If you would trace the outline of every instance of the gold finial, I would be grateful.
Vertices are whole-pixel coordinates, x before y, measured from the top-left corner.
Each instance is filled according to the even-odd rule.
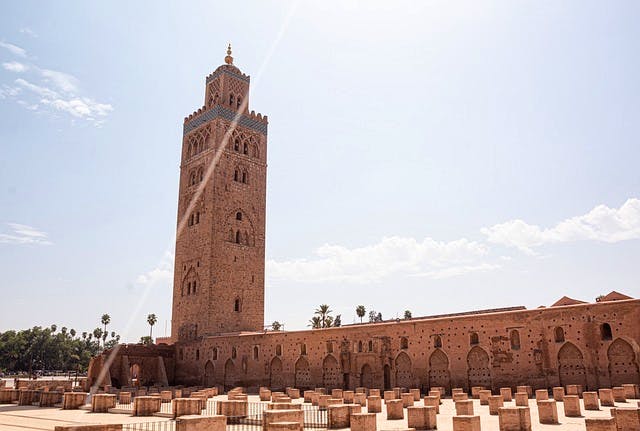
[[[233,64],[233,57],[231,56],[232,52],[231,48],[231,44],[229,43],[227,50],[227,55],[225,58],[225,63],[230,65]]]

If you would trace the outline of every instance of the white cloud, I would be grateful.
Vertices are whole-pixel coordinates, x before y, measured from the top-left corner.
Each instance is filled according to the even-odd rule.
[[[447,242],[442,242],[427,238],[420,242],[412,238],[386,237],[376,244],[352,249],[343,246],[331,245],[323,245],[315,251],[316,257],[311,259],[299,259],[280,261],[268,260],[266,270],[269,283],[275,280],[287,280],[299,282],[343,282],[362,283],[377,282],[391,276],[403,275],[436,278],[445,278],[464,274],[470,272],[496,269],[499,265],[491,265],[481,261],[487,255],[487,248],[482,244],[464,239]]]
[[[138,276],[136,280],[136,284],[148,286],[151,285],[168,284],[172,283],[173,279],[174,257],[173,253],[169,252],[166,252],[159,264],[151,270]]]
[[[48,238],[48,234],[33,227],[26,225],[15,223],[6,223],[12,231],[11,233],[0,233],[0,243],[9,244],[28,244],[51,245],[52,243]]]
[[[20,57],[26,57],[26,50],[20,47],[10,43],[2,41],[0,41],[0,47],[4,48],[11,52],[13,54]]]
[[[12,86],[3,85],[0,89],[0,99],[4,99],[8,97],[14,97],[18,95],[22,90],[18,87],[10,87]]]
[[[20,33],[29,35],[30,36],[34,38],[36,38],[38,37],[37,33],[32,30],[31,28],[27,27],[22,27],[19,31]]]
[[[58,93],[46,87],[40,86],[32,83],[21,78],[15,79],[15,83],[33,92],[42,97],[50,99],[54,99],[60,97]]]
[[[28,70],[28,66],[22,63],[14,61],[10,61],[12,62],[5,62],[2,64],[4,69],[14,72],[19,73],[24,72]]]
[[[71,75],[61,72],[53,70],[45,69],[41,69],[40,72],[44,78],[45,82],[51,82],[61,90],[65,92],[77,92],[78,79]]]
[[[487,237],[488,242],[517,248],[527,253],[534,254],[533,248],[546,244],[588,240],[612,243],[640,238],[640,199],[630,198],[619,208],[610,208],[604,205],[598,205],[586,214],[570,218],[560,222],[551,228],[544,229],[537,225],[531,225],[522,220],[518,219],[495,225],[481,230]]]

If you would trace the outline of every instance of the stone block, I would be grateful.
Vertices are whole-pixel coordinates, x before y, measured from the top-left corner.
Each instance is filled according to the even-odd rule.
[[[289,388],[287,391],[287,396],[293,400],[301,398],[300,397],[300,390],[297,388]]]
[[[274,410],[283,410],[298,409],[302,409],[302,404],[286,403],[268,403],[267,405],[267,409]]]
[[[354,402],[354,391],[343,391],[342,398],[343,399],[345,404],[350,404]]]
[[[430,390],[428,394],[430,396],[436,397],[438,399],[438,403],[441,404],[441,398],[442,396],[440,391],[436,390]]]
[[[175,424],[175,431],[199,431],[203,430],[210,431],[226,431],[227,419],[225,416],[182,416],[177,418]],[[190,398],[181,398],[184,400],[188,400]]]
[[[349,414],[350,416],[357,413],[361,413],[362,411],[362,406],[358,404],[348,404],[347,406],[349,409]]]
[[[337,405],[344,404],[343,400],[339,398],[329,398],[327,401],[327,406],[333,405]]]
[[[549,398],[548,390],[546,389],[539,389],[535,391],[535,395],[536,401],[548,400]]]
[[[481,390],[480,392],[479,390],[479,395],[480,405],[488,405],[489,403],[489,398],[492,394],[490,390]]]
[[[380,389],[377,389],[371,388],[369,389],[368,390],[368,396],[381,396],[381,394]]]
[[[319,395],[318,398],[318,407],[321,409],[326,409],[328,405],[328,400],[331,399],[331,395]]]
[[[91,398],[91,411],[94,413],[107,413],[109,409],[116,407],[116,395],[112,394],[94,394]]]
[[[457,392],[459,393],[454,393],[452,396],[453,401],[459,401],[468,400],[468,394],[467,394],[463,392]]]
[[[586,431],[617,431],[616,423],[614,418],[586,418],[585,421]]]
[[[272,391],[271,394],[271,401],[274,402],[275,402],[276,398],[284,397],[287,395],[283,392],[277,391]]]
[[[311,403],[312,401],[312,395],[317,393],[314,392],[316,391],[309,390],[305,390],[303,393],[303,398],[305,403]]]
[[[420,401],[421,398],[421,394],[420,389],[416,388],[414,388],[409,390],[409,392],[413,395],[414,399],[414,401]]]
[[[216,405],[216,415],[223,415],[229,417],[233,417],[237,418],[242,417],[246,417],[248,413],[248,402],[239,400],[219,400]]]
[[[349,406],[342,404],[337,405],[332,405],[328,406],[327,411],[328,416],[327,429],[333,429],[348,428],[350,425],[350,421]]]
[[[290,402],[292,401],[291,397],[283,395],[280,396],[272,397],[272,401],[275,402]],[[234,397],[234,400],[241,400],[248,401],[248,399],[246,395],[240,395]]]
[[[588,392],[583,392],[583,398],[584,406],[585,410],[600,410],[599,405],[598,393],[596,392],[592,392],[586,391]]]
[[[172,412],[174,418],[184,416],[192,416],[201,414],[202,406],[200,399],[196,398],[176,398],[172,400]]]
[[[435,407],[419,406],[412,406],[407,408],[407,419],[408,427],[413,428],[417,431],[420,430],[433,430],[437,429],[437,419]]]
[[[431,390],[436,390],[440,392],[440,397],[442,398],[446,396],[446,389],[443,387],[432,387]]]
[[[473,416],[452,416],[453,427],[453,431],[481,431],[480,416],[477,415]]]
[[[616,387],[612,388],[612,392],[613,396],[615,402],[625,403],[626,401],[626,397],[625,390],[623,387],[619,386],[620,387]]]
[[[320,398],[323,394],[313,391],[310,396],[311,404],[314,406],[318,406],[320,401],[319,400]]]
[[[426,396],[423,398],[423,402],[424,406],[435,407],[436,409],[436,413],[440,413],[439,412],[440,401],[439,396]]]
[[[72,424],[70,425],[56,425],[54,428],[55,431],[120,431],[124,428],[122,424]]]
[[[582,385],[567,385],[566,388],[566,395],[575,395],[582,396],[583,390]]]
[[[498,408],[503,407],[504,403],[503,399],[501,395],[493,395],[489,397],[489,411],[490,415],[498,415]]]
[[[565,394],[565,392],[564,387],[554,387],[552,390],[553,398],[554,400],[559,401],[563,401]]]
[[[12,401],[12,391],[14,390],[8,389],[0,389],[0,404],[10,404]]]
[[[530,411],[529,407],[501,407],[498,412],[499,420],[499,431],[531,431],[532,429]]]
[[[358,404],[362,406],[366,406],[367,402],[367,398],[366,393],[362,392],[356,392],[354,395],[354,403]]]
[[[473,399],[479,399],[479,393],[480,391],[485,389],[484,387],[480,386],[473,386],[471,389],[471,394]]]
[[[452,396],[452,398],[455,394],[459,394],[464,393],[464,390],[462,388],[452,388],[451,392]]]
[[[326,388],[314,388],[315,392],[317,392],[322,395],[327,395],[328,393]]]
[[[387,401],[396,399],[395,392],[393,391],[384,391],[383,397],[386,404]]]
[[[541,400],[537,402],[538,409],[539,421],[542,424],[558,424],[558,415],[556,401],[554,400]]]
[[[626,398],[631,399],[639,399],[640,397],[640,385],[636,384],[623,384],[622,386],[624,389]]]
[[[151,396],[138,396],[134,398],[133,415],[136,416],[151,416],[155,413],[161,411],[161,400],[159,397]]]
[[[87,395],[89,394],[82,392],[65,392],[63,395],[63,409],[78,409],[86,403]]]
[[[613,407],[615,406],[612,389],[608,389],[604,388],[605,389],[599,389],[598,392],[600,403],[602,406]]]
[[[18,405],[22,406],[26,406],[31,405],[35,402],[36,398],[36,392],[38,391],[27,389],[21,389],[19,393]]]
[[[51,391],[47,392],[42,392],[40,399],[40,407],[52,407],[56,404],[60,403],[62,400],[62,393],[55,391]]]
[[[508,402],[512,401],[513,397],[511,388],[509,387],[503,387],[501,388],[500,389],[500,395],[502,395],[504,401],[507,402]]]
[[[611,415],[615,420],[618,431],[636,431],[640,430],[640,408],[632,407],[617,407],[612,409],[611,410]]]
[[[367,411],[370,413],[379,413],[382,411],[381,406],[381,400],[380,396],[372,395],[370,395],[367,399]]]
[[[521,386],[517,386],[517,388],[516,392],[523,392],[527,393],[528,397],[531,397],[533,393],[532,388],[531,386],[527,385],[519,385]]]
[[[394,399],[401,399],[402,388],[398,387],[395,387],[391,390],[393,390],[395,397]]]
[[[581,411],[580,398],[576,395],[566,395],[563,400],[564,410],[564,415],[567,417],[581,417],[582,415]]]
[[[118,395],[118,402],[121,404],[129,404],[132,402],[131,399],[131,392],[120,392]]]
[[[332,389],[331,394],[332,397],[335,398],[342,398],[343,396],[343,390],[341,389]]]
[[[302,410],[295,409],[297,410],[265,410],[263,413],[263,431],[277,431],[279,427],[271,425],[280,422],[294,422],[298,424],[298,431],[303,431],[304,413]]]
[[[259,397],[260,401],[266,402],[271,400],[271,392],[269,389],[261,388],[259,391]],[[310,402],[310,397],[308,401],[306,397],[306,392],[308,392],[309,391],[305,391],[305,402]]]
[[[299,424],[296,422],[290,422],[282,421],[280,422],[275,422],[271,424],[270,423],[270,427],[271,431],[298,431],[299,429]]]
[[[413,394],[409,393],[402,393],[401,396],[402,403],[404,408],[406,408],[414,405],[414,398]]]
[[[404,418],[404,411],[402,403],[402,400],[396,399],[391,400],[386,401],[387,420],[400,420]]]
[[[473,400],[461,400],[459,401],[455,401],[455,405],[456,415],[461,416],[474,416]]]
[[[367,394],[367,388],[363,387],[356,387],[355,392],[356,394],[361,393]]]
[[[351,415],[350,420],[350,431],[377,431],[376,413],[356,413]]]
[[[161,391],[160,394],[161,402],[164,403],[170,403],[173,398],[173,392],[171,391]]]

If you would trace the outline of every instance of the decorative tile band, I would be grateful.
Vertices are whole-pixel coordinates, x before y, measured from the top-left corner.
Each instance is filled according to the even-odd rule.
[[[244,81],[248,83],[250,82],[250,78],[249,77],[245,75],[241,75],[228,70],[222,69],[220,69],[215,71],[206,78],[206,84],[208,84],[219,76],[223,73],[226,73],[237,79]]]
[[[235,112],[220,105],[217,105],[207,111],[206,111],[199,116],[184,124],[183,131],[183,136],[212,120],[218,118],[222,118],[228,121],[233,121],[235,117]],[[241,115],[237,123],[242,127],[246,127],[264,134],[267,135],[267,124],[254,119],[245,115]]]

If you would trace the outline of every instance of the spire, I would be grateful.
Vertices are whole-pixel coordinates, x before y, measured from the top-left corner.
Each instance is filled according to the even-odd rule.
[[[233,64],[233,57],[231,56],[232,52],[231,48],[231,44],[229,43],[227,50],[227,55],[225,58],[225,63],[231,65]]]

